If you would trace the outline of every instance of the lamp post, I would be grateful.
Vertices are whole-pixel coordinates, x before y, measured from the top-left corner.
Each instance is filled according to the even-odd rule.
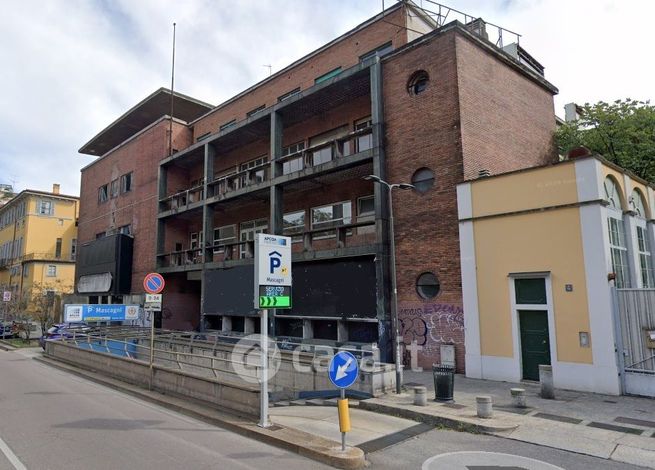
[[[390,240],[390,253],[391,275],[392,292],[391,317],[393,334],[392,343],[394,351],[394,360],[396,368],[396,393],[400,395],[402,386],[401,373],[401,367],[400,347],[399,340],[400,336],[399,331],[398,308],[395,251],[395,239],[394,222],[392,198],[392,190],[397,189],[406,190],[415,189],[414,185],[406,183],[389,183],[377,176],[373,175],[366,175],[363,179],[384,185],[387,189],[389,210]]]

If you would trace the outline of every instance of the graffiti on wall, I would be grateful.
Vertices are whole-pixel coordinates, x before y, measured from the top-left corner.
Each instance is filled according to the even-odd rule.
[[[441,344],[464,344],[464,322],[463,309],[459,306],[434,303],[436,304],[399,305],[399,311],[400,331],[405,345],[409,345],[415,341],[417,345],[422,346],[424,352],[438,351]]]

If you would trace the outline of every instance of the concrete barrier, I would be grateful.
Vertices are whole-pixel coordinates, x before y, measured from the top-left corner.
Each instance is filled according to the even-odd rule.
[[[145,388],[152,387],[153,390],[179,397],[190,398],[217,408],[227,409],[242,415],[258,416],[260,407],[260,397],[259,386],[197,375],[184,371],[172,369],[157,364],[153,365],[152,382],[148,363],[138,359],[132,359],[89,349],[84,349],[59,341],[47,341],[46,346],[46,355],[51,358],[124,381]]]

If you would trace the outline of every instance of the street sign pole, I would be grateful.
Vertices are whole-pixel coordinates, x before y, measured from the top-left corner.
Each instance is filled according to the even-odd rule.
[[[341,435],[342,451],[346,451],[346,432],[344,432],[343,427],[340,426],[341,431]],[[345,400],[346,399],[345,392],[345,388],[341,388],[340,391],[340,396],[341,400]],[[341,419],[340,417],[340,421],[341,423]]]
[[[268,417],[269,400],[268,399],[268,314],[269,310],[264,308],[261,312],[260,324],[261,350],[261,371],[260,394],[260,419],[259,426],[265,428],[269,427],[270,423]]]
[[[346,398],[345,389],[349,387],[356,381],[359,374],[359,368],[356,357],[349,352],[341,351],[331,358],[328,370],[328,375],[329,379],[334,385],[340,389],[340,398],[337,403],[339,427],[341,434],[342,451],[346,451],[346,433],[351,431],[348,399]]]

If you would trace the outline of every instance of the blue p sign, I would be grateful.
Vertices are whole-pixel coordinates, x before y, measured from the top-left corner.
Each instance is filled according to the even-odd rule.
[[[270,259],[270,273],[273,274],[275,268],[279,268],[281,264],[281,259],[277,257],[271,256]]]

